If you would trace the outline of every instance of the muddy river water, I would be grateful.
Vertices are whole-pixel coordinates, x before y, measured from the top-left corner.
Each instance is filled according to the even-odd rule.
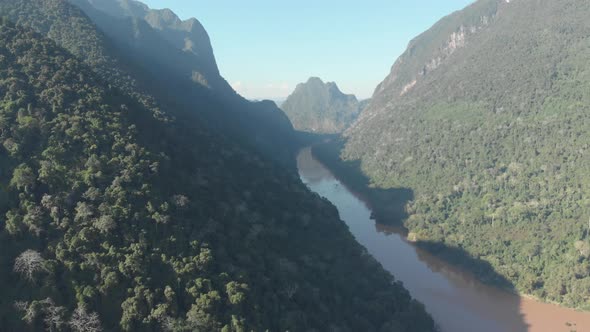
[[[366,247],[369,252],[409,290],[413,297],[422,302],[443,332],[572,332],[590,332],[590,313],[584,313],[517,296],[503,290],[485,285],[477,281],[472,275],[441,260],[414,246],[394,229],[376,224],[370,217],[371,213],[370,207],[357,195],[350,190],[325,167],[313,158],[309,147],[301,151],[298,157],[298,166],[300,177],[310,189],[328,199],[338,208],[341,218],[347,225],[359,243]]]

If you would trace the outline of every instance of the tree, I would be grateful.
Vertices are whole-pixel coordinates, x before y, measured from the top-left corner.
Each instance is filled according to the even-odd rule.
[[[574,244],[575,249],[583,256],[586,257],[590,257],[590,243],[583,241],[576,241]]]
[[[24,314],[22,318],[22,320],[29,324],[32,324],[38,315],[40,310],[39,311],[39,307],[35,302],[33,303],[28,302],[24,301],[17,301],[14,305],[17,310],[23,312]]]
[[[29,249],[24,252],[17,257],[15,261],[14,267],[14,271],[24,276],[28,281],[34,281],[34,277],[38,272],[47,271],[46,265],[45,261],[39,252]]]
[[[44,311],[45,316],[43,320],[45,324],[50,332],[57,331],[61,331],[63,327],[64,327],[66,323],[64,318],[66,313],[66,308],[61,306],[57,306],[51,298],[48,298],[44,301],[46,305]]]
[[[32,188],[35,182],[36,177],[33,171],[30,167],[25,164],[22,164],[14,169],[13,176],[10,182],[10,185],[20,190],[23,190],[27,192]]]
[[[114,219],[111,216],[107,215],[102,215],[98,220],[94,222],[94,226],[101,232],[103,233],[107,233],[112,230],[116,228],[116,223]]]
[[[249,287],[245,284],[241,284],[237,282],[233,281],[226,284],[226,292],[229,300],[231,304],[236,305],[242,304],[245,301],[246,297],[245,291],[246,293]]]
[[[51,298],[46,298],[45,300],[28,302],[26,301],[19,301],[15,303],[16,310],[23,312],[22,320],[31,325],[40,315],[43,317],[43,321],[48,331],[52,332],[55,331],[62,331],[65,324],[66,307],[57,306]]]
[[[93,312],[89,314],[83,306],[79,306],[74,312],[69,322],[69,325],[74,332],[98,332],[102,331],[102,329],[98,314]]]
[[[173,204],[177,207],[179,208],[183,208],[187,207],[190,202],[190,199],[187,197],[183,195],[174,195],[172,199]]]
[[[78,222],[83,222],[88,221],[88,219],[94,214],[90,205],[84,202],[78,202],[77,206],[76,207],[76,211],[75,220]]]

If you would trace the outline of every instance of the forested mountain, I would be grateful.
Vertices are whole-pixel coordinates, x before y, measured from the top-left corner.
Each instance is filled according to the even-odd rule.
[[[297,144],[292,126],[284,113],[271,102],[252,103],[239,96],[219,74],[212,55],[198,55],[186,47],[181,49],[174,41],[174,29],[154,28],[144,19],[122,15],[115,17],[96,9],[85,0],[72,0],[79,8],[65,1],[49,0],[26,0],[20,1],[0,0],[0,8],[10,20],[31,27],[50,38],[87,63],[105,80],[117,87],[141,94],[142,101],[151,103],[150,109],[158,109],[164,106],[174,109],[173,117],[190,121],[197,118],[215,130],[247,144],[271,158],[294,168],[291,155]],[[206,43],[192,48],[194,50],[211,48],[206,32],[200,33],[196,21],[192,25],[194,42]],[[153,95],[157,101],[151,100],[145,95]],[[178,35],[184,35],[181,30]]]
[[[135,75],[151,75],[141,81],[156,83],[147,87],[148,91],[156,96],[160,102],[165,101],[177,108],[187,109],[189,114],[198,110],[202,118],[208,122],[210,127],[227,134],[234,138],[249,144],[270,158],[294,169],[292,154],[299,147],[293,127],[284,113],[271,101],[250,102],[237,94],[220,74],[216,64],[208,34],[199,22],[193,18],[182,22],[171,10],[152,10],[140,2],[129,0],[68,0],[83,10],[99,28],[116,46],[120,57],[131,63],[139,61],[140,71],[135,71]]]
[[[97,72],[51,41],[27,28],[13,25],[3,18],[0,25],[0,205],[0,294],[0,330],[96,331],[103,330],[238,331],[253,330],[432,331],[433,324],[422,308],[354,240],[329,203],[310,193],[295,175],[201,125],[174,120],[164,108],[156,118],[136,97],[104,81]],[[51,15],[67,15],[67,11],[55,11]],[[72,17],[65,16],[63,22],[76,22]]]
[[[176,76],[191,80],[197,84],[221,94],[236,95],[228,83],[221,77],[216,63],[208,34],[198,20],[193,19],[182,22],[171,10],[152,10],[142,3],[131,0],[68,0],[73,4],[82,9],[103,32],[126,54],[141,55],[143,64],[150,64],[145,68],[158,73],[165,72],[167,76]]]
[[[296,175],[252,150],[249,142],[236,141],[231,124],[219,133],[207,118],[187,116],[186,104],[177,105],[149,93],[151,86],[143,80],[153,74],[118,53],[117,43],[100,32],[79,9],[62,0],[1,0],[0,9],[0,103],[0,330],[5,331],[216,331],[277,330],[308,331],[433,331],[433,322],[418,303],[357,244],[330,203],[309,192]],[[214,111],[226,112],[222,103],[213,103],[208,99],[194,105],[208,105]]]
[[[219,73],[210,40],[206,31],[199,21],[194,18],[184,21],[180,20],[170,9],[153,10],[144,4],[140,2],[132,0],[71,0],[71,2],[80,5],[88,3],[97,9],[113,17],[118,18],[132,17],[146,22],[174,47],[183,51],[189,54],[195,58],[195,62],[200,64],[200,72],[195,72],[195,78],[198,82],[199,75],[204,80],[210,77],[215,80]],[[206,80],[202,83],[207,85]]]
[[[475,257],[491,263],[498,272],[514,282],[520,291],[569,306],[590,308],[590,147],[587,137],[590,127],[590,2],[582,0],[481,0],[445,18],[410,43],[408,49],[395,63],[389,75],[376,90],[370,105],[346,133],[347,142],[341,156],[347,160],[360,160],[364,171],[379,188],[408,188],[414,190],[415,198],[407,207],[410,217],[404,222],[414,240],[430,243],[429,248],[435,253],[445,247],[460,248]]]
[[[295,129],[307,132],[326,134],[342,133],[356,118],[360,109],[359,103],[354,95],[349,95],[342,93],[334,82],[324,83],[320,78],[312,77],[305,83],[298,84],[294,91],[281,106],[283,110],[292,122]]]

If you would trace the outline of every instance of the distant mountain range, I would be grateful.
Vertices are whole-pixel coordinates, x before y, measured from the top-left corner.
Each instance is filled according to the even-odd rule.
[[[324,83],[320,78],[312,77],[305,83],[298,84],[293,93],[282,103],[281,107],[287,115],[297,130],[314,133],[329,134],[341,133],[355,120],[363,106],[359,102],[355,96],[342,93],[336,84],[332,82]]]

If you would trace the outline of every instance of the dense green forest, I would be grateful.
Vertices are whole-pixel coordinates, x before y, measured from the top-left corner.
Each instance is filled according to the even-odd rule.
[[[189,121],[196,116],[214,130],[241,142],[262,153],[268,158],[294,169],[295,165],[292,155],[299,146],[292,125],[284,113],[272,101],[251,102],[236,93],[226,80],[219,73],[207,33],[195,18],[182,21],[170,10],[153,10],[145,9],[144,5],[132,0],[102,0],[98,1],[78,0],[69,0],[74,4],[79,6],[116,48],[117,58],[123,62],[133,64],[129,71],[136,76],[142,77],[141,82],[150,94],[154,95],[160,103],[165,103],[176,110],[184,110],[179,116],[182,120]]]
[[[320,78],[312,77],[307,82],[299,84],[293,92],[280,107],[286,114],[292,122],[295,129],[306,132],[320,134],[337,134],[343,132],[357,117],[362,107],[366,106],[365,102],[361,105],[355,96],[342,93],[334,82],[324,83]]]
[[[413,41],[376,92],[371,104],[346,134],[347,141],[341,155],[344,160],[356,160],[375,188],[405,188],[414,192],[414,199],[405,207],[409,216],[404,222],[413,240],[445,245],[429,247],[436,254],[444,246],[462,249],[476,258],[487,261],[502,275],[512,281],[521,292],[568,306],[590,309],[590,150],[587,135],[590,130],[590,20],[590,2],[581,0],[501,1],[479,1],[462,11],[447,17]]]
[[[105,79],[101,66],[93,66],[91,61],[82,62],[72,50],[93,49],[85,38],[104,37],[88,24],[88,34],[79,29],[56,29],[55,22],[73,24],[84,18],[64,1],[41,1],[30,11],[56,9],[41,18],[52,18],[48,34],[60,32],[58,44],[31,29],[12,24],[6,17],[0,20],[0,208],[0,330],[13,331],[137,331],[248,331],[276,330],[307,331],[433,331],[433,322],[418,302],[357,244],[338,216],[336,208],[308,190],[294,173],[251,150],[250,146],[234,143],[232,136],[212,131],[206,122],[176,120],[177,112],[154,106],[156,99],[126,83],[134,81],[123,77],[120,85]],[[0,16],[13,16],[14,12],[5,11],[0,6]],[[58,45],[68,40],[72,43],[66,50]]]
[[[269,101],[252,103],[239,96],[219,74],[212,54],[205,52],[205,56],[198,56],[174,42],[183,31],[171,23],[168,29],[162,30],[162,24],[155,24],[167,18],[175,23],[178,18],[167,12],[153,12],[148,18],[128,17],[123,7],[123,2],[107,0],[92,3],[115,6],[109,13],[118,8],[122,14],[114,17],[96,8],[86,0],[0,0],[0,11],[12,21],[31,28],[54,41],[90,66],[103,80],[131,95],[159,117],[163,116],[161,109],[166,108],[174,110],[166,116],[191,123],[196,120],[207,125],[212,130],[239,141],[269,158],[294,169],[292,154],[298,147],[292,125],[282,111]],[[193,32],[192,38],[203,39],[206,45],[200,47],[211,48],[206,32]],[[194,30],[197,25],[196,19],[192,25]],[[194,21],[190,20],[179,24],[187,24]]]

